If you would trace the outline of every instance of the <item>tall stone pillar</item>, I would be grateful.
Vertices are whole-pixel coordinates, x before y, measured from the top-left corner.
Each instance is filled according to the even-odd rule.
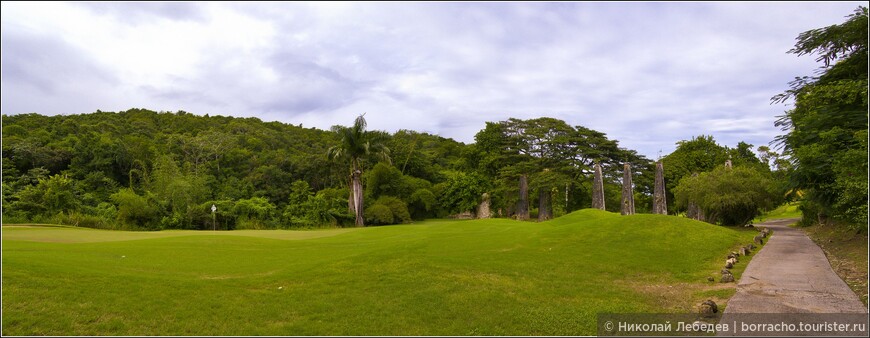
[[[630,165],[627,163],[624,164],[623,177],[622,202],[621,215],[630,215],[635,214],[635,210],[633,194],[632,183],[632,175]]]
[[[656,168],[654,188],[653,209],[653,214],[667,214],[667,207],[666,200],[665,187],[663,175],[663,166],[661,161],[656,163]]]
[[[541,188],[539,191],[539,205],[538,220],[539,222],[548,220],[553,218],[553,214],[551,204],[551,200],[552,190],[550,189]]]
[[[592,208],[600,209],[601,210],[605,210],[605,202],[604,195],[603,182],[602,171],[599,163],[595,163],[594,168],[593,185],[592,189],[593,193],[592,200]]]
[[[490,197],[488,193],[482,193],[482,200],[478,208],[477,213],[477,218],[482,219],[486,219],[491,218],[491,212],[490,207],[491,201]]]
[[[517,220],[527,220],[530,218],[529,209],[528,186],[528,176],[524,174],[520,176],[519,183],[519,199],[517,207]]]

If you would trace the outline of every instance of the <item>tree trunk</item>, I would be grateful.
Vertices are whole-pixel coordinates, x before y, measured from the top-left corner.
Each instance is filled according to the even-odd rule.
[[[528,176],[524,174],[520,176],[519,183],[519,199],[517,207],[517,220],[529,220],[529,210],[528,187]]]
[[[654,189],[653,212],[655,214],[667,214],[667,210],[665,190],[665,186],[663,176],[663,167],[662,162],[657,162],[656,165],[655,182]]]
[[[353,202],[355,217],[355,226],[360,227],[364,226],[363,201],[363,193],[362,184],[360,178],[362,171],[356,168],[353,173],[352,179],[354,204]]]
[[[689,200],[686,215],[688,218],[701,221],[705,221],[703,210],[699,207],[695,201]],[[697,177],[699,173],[693,173],[692,177]]]
[[[623,173],[622,205],[621,212],[622,215],[631,215],[635,214],[635,210],[633,194],[632,183],[632,175],[630,165],[627,163],[625,163]]]
[[[354,201],[354,195],[353,180],[351,175],[351,178],[348,183],[349,192],[348,199],[348,210],[351,214],[355,214]]]
[[[605,204],[602,173],[600,165],[601,164],[595,163],[594,167],[593,184],[592,191],[593,189],[592,207],[601,210],[605,210]]]
[[[549,220],[553,218],[551,206],[551,193],[550,189],[541,188],[539,191],[539,205],[538,220],[539,222]]]

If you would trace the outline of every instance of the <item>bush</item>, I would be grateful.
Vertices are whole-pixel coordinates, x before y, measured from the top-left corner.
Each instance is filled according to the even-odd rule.
[[[388,206],[380,204],[375,204],[365,210],[366,222],[373,225],[381,225],[394,224],[393,213]]]
[[[703,173],[693,177],[689,176],[682,178],[674,191],[677,208],[685,208],[691,200],[703,210],[708,222],[724,225],[744,225],[766,210],[770,210],[779,205],[782,199],[772,181],[762,173],[750,167],[735,167],[731,169],[721,166],[709,172]]]
[[[51,223],[56,224],[77,226],[78,227],[83,227],[101,229],[116,229],[111,220],[104,219],[98,216],[85,214],[80,212],[73,212],[66,213],[59,213],[51,219]]]
[[[440,195],[440,203],[449,213],[460,213],[468,211],[474,211],[480,202],[482,194],[487,191],[488,183],[482,176],[474,173],[468,174],[461,172],[448,173],[448,179],[444,188]]]
[[[261,229],[269,228],[276,208],[268,199],[261,197],[255,197],[253,198],[240,200],[236,202],[232,210],[232,214],[238,219],[238,224],[240,229],[244,227],[247,228]]]
[[[157,226],[159,211],[157,205],[152,196],[141,196],[135,193],[132,189],[126,188],[118,191],[110,196],[111,200],[118,206],[117,219],[121,223],[137,227],[153,229]]]
[[[410,214],[405,203],[396,197],[388,196],[383,196],[378,199],[369,207],[365,209],[366,221],[371,224],[382,225],[390,224],[409,223],[411,222]],[[389,216],[387,216],[387,211],[389,211]]]
[[[407,207],[406,203],[396,197],[390,196],[382,196],[375,201],[375,205],[383,205],[388,207],[392,213],[393,219],[394,224],[405,223],[411,223],[411,217]]]
[[[437,205],[437,199],[434,193],[428,189],[419,189],[410,196],[408,205],[412,218],[417,220],[424,219],[434,214],[435,209]]]
[[[235,202],[228,200],[214,200],[203,203],[194,209],[194,222],[200,225],[200,229],[210,230],[214,228],[224,230],[231,230],[235,229],[237,221],[237,216],[233,213],[235,205]],[[215,215],[212,215],[211,207],[213,205],[217,208]]]

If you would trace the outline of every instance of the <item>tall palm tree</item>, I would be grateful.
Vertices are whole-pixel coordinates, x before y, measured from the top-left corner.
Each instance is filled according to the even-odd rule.
[[[340,143],[328,149],[327,155],[330,160],[340,159],[350,162],[350,180],[351,200],[348,207],[355,213],[355,226],[364,226],[363,203],[363,188],[361,178],[364,162],[374,158],[389,161],[389,149],[385,146],[386,140],[384,133],[366,131],[367,124],[363,114],[357,117],[352,127],[335,126],[331,129],[340,137]]]

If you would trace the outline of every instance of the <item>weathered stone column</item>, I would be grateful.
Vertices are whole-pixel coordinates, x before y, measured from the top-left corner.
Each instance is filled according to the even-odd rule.
[[[490,204],[491,202],[490,197],[488,193],[482,193],[482,200],[478,208],[477,214],[477,218],[484,219],[491,218]]]
[[[632,175],[630,165],[627,163],[625,163],[623,173],[622,205],[621,212],[622,215],[630,215],[635,214],[634,200],[633,196],[632,181]]]
[[[520,176],[519,183],[519,199],[517,207],[517,220],[528,220],[530,216],[529,213],[528,183],[528,176],[524,174]]]
[[[653,214],[667,214],[666,196],[665,191],[665,186],[663,176],[663,166],[661,161],[656,163],[656,168],[654,188],[653,209]]]
[[[592,208],[600,209],[601,210],[605,210],[605,200],[604,195],[603,182],[602,171],[599,163],[595,163],[594,168],[593,183],[592,192],[593,190],[592,203]]]
[[[539,203],[538,220],[539,222],[548,220],[553,218],[552,208],[551,207],[551,198],[552,190],[550,189],[541,188],[539,191]]]

